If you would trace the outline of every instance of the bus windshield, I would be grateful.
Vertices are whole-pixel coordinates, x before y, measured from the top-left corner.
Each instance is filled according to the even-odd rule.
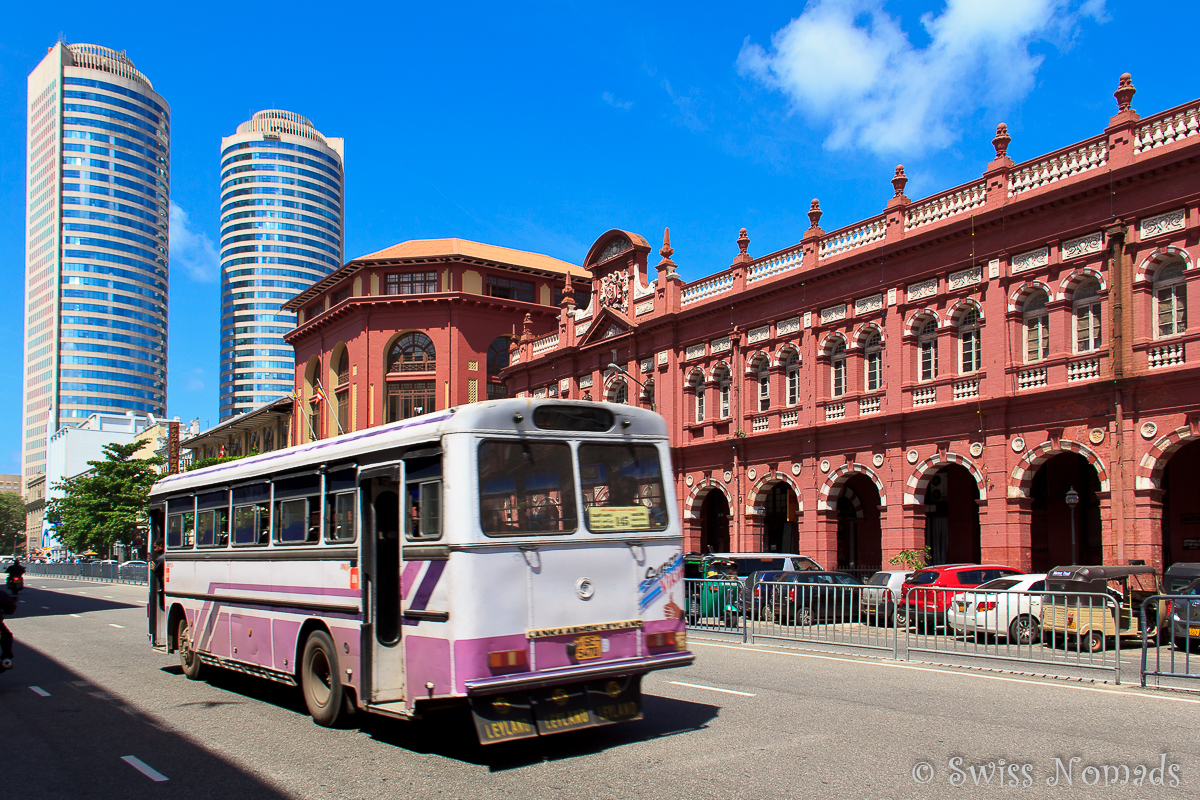
[[[658,450],[653,445],[613,444],[581,444],[578,451],[583,498],[588,529],[595,533],[640,530],[664,530],[668,524]]]
[[[537,533],[572,533],[577,527],[574,481],[570,447],[565,443],[531,442],[507,440],[485,440],[479,445],[478,456],[481,526],[485,535],[498,536]]]

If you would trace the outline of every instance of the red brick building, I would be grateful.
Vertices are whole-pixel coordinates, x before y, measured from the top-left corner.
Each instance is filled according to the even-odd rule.
[[[1187,324],[1186,308],[1200,288],[1200,101],[1142,119],[1130,106],[1134,87],[1126,75],[1117,90],[1118,110],[1103,134],[1017,164],[1007,154],[1010,137],[1002,124],[993,142],[997,154],[979,179],[919,201],[906,197],[904,169],[897,167],[881,214],[836,231],[823,231],[818,201],[811,202],[811,226],[793,247],[755,259],[744,228],[731,267],[689,284],[677,277],[669,241],[651,272],[644,238],[616,229],[598,238],[583,262],[592,275],[592,302],[574,305],[568,294],[555,332],[523,341],[504,378],[512,392],[652,404],[667,418],[675,447],[676,486],[690,549],[800,551],[830,566],[868,570],[901,550],[929,546],[935,563],[986,560],[1039,571],[1061,563],[1200,561],[1200,326]]]
[[[457,239],[410,240],[354,260],[288,302],[283,308],[298,313],[298,326],[284,337],[296,350],[296,403],[291,435],[296,444],[505,394],[499,373],[508,363],[512,339],[524,329],[539,335],[555,330],[559,313],[557,305],[566,275],[589,281],[586,271],[548,256]]]

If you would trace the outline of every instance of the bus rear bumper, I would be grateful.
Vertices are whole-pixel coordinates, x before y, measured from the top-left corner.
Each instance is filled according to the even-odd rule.
[[[576,666],[568,668],[494,678],[465,681],[467,696],[490,695],[509,691],[544,688],[614,676],[625,676],[690,665],[694,660],[694,653],[684,651],[649,657],[611,661],[591,666]]]

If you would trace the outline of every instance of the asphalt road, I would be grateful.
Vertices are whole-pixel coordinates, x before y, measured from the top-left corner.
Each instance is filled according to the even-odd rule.
[[[728,643],[694,641],[697,663],[690,668],[653,674],[644,682],[646,720],[484,749],[462,715],[415,723],[368,717],[341,731],[317,728],[305,714],[298,690],[230,672],[193,683],[181,675],[175,658],[153,652],[145,642],[145,588],[38,578],[29,581],[18,616],[8,621],[18,640],[16,668],[0,677],[0,796],[25,800],[44,798],[446,798],[851,798],[1070,797],[1159,798],[1192,795],[1200,785],[1200,736],[1195,735],[1200,696],[999,675]],[[982,787],[967,769],[1006,762]],[[1131,785],[1140,764],[1148,774],[1142,786]],[[1057,767],[1071,767],[1072,786]]]

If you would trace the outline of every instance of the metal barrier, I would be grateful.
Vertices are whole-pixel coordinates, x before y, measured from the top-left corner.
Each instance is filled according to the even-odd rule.
[[[1147,676],[1174,678],[1200,678],[1200,656],[1192,657],[1200,646],[1200,595],[1154,595],[1143,600],[1140,611],[1142,632],[1141,676],[1141,686],[1147,686]],[[1161,620],[1162,624],[1155,629],[1156,642],[1151,641],[1147,624],[1152,620]],[[1169,653],[1167,668],[1163,668],[1163,648],[1163,644]],[[1153,669],[1149,663],[1149,651],[1152,644],[1155,656]]]
[[[740,633],[744,642],[747,634],[744,617],[741,612],[742,583],[735,579],[685,579],[686,605],[686,623],[689,628],[730,633]]]
[[[27,582],[29,576],[37,575],[78,580],[145,585],[148,581],[148,566],[144,564],[140,565],[127,565],[88,563],[27,563]]]
[[[749,639],[779,639],[824,644],[835,644],[890,651],[898,658],[898,638],[893,615],[886,613],[885,608],[894,604],[890,590],[876,588],[876,596],[864,595],[865,586],[859,585],[765,581],[754,584],[742,606]],[[871,618],[882,620],[882,625],[862,624]]]

